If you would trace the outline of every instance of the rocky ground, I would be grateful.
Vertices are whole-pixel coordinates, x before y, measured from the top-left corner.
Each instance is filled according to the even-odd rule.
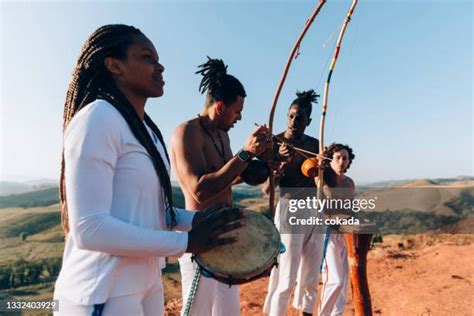
[[[368,275],[374,315],[474,315],[474,287],[473,283],[474,269],[474,235],[446,234],[426,234],[410,236],[391,236],[385,237],[383,242],[370,251],[368,255]],[[262,307],[267,291],[268,278],[264,278],[241,286],[240,293],[242,315],[262,315]],[[168,315],[178,315],[181,308],[181,298],[169,298],[166,307]],[[348,300],[345,315],[352,315],[353,311],[349,286]],[[179,282],[174,282],[175,292],[180,293]],[[288,315],[297,315],[296,310],[290,309]]]

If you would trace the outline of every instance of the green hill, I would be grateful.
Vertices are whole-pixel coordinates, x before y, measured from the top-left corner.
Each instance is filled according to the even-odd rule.
[[[60,224],[60,214],[58,206],[51,207],[29,208],[9,208],[0,210],[0,254],[0,288],[16,288],[42,283],[53,282],[61,266],[61,259],[64,246],[62,230]]]
[[[36,191],[10,195],[6,196],[0,196],[0,209],[5,208],[28,208],[48,206],[59,203],[59,187],[53,187],[55,188],[41,189]],[[245,185],[240,185],[233,188],[233,197],[234,201],[239,201],[243,199],[261,197],[262,195],[259,188]],[[184,196],[179,186],[173,186],[173,200],[175,207],[184,208],[185,204]]]
[[[20,235],[20,233],[25,233],[29,235],[33,235],[44,232],[60,224],[60,211],[42,212],[38,213],[29,211],[31,212],[20,213],[20,211],[17,216],[0,222],[0,238],[11,237],[16,237]]]
[[[59,203],[59,192],[57,187],[30,192],[24,193],[5,196],[0,196],[0,208],[11,208],[15,207],[26,208],[47,206]]]
[[[53,205],[59,203],[59,190],[58,186],[53,188],[43,189],[31,192],[22,193],[18,194],[14,194],[6,196],[0,196],[0,208],[28,208],[48,206]],[[184,207],[184,197],[179,187],[173,187],[173,196],[174,202],[177,207]]]

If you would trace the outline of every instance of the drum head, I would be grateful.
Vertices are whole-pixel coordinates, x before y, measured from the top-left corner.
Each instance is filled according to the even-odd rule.
[[[246,217],[245,222],[245,227],[225,234],[220,237],[229,237],[238,236],[239,240],[235,243],[219,247],[207,252],[195,256],[197,263],[215,277],[219,279],[225,279],[230,284],[244,283],[242,281],[251,279],[270,269],[273,265],[279,253],[280,241],[280,235],[272,221],[263,215],[259,213],[247,210],[243,210]]]
[[[357,234],[373,234],[378,233],[378,230],[376,225],[372,223],[361,223],[357,225],[340,225],[338,230],[344,233]]]

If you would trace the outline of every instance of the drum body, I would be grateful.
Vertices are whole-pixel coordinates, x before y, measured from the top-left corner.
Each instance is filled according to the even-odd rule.
[[[253,211],[243,210],[245,217],[245,226],[234,231],[221,235],[221,237],[231,237],[238,236],[238,241],[232,244],[222,246],[198,255],[194,257],[197,263],[201,268],[204,276],[209,276],[229,285],[246,283],[269,274],[271,270],[277,263],[277,257],[280,251],[280,235],[273,222],[262,214]]]
[[[364,223],[356,226],[340,226],[340,231],[344,233],[344,238],[347,250],[350,278],[352,286],[353,306],[354,304],[355,315],[360,316],[362,315],[367,316],[372,315],[372,311],[371,300],[367,276],[367,255],[369,250],[372,237],[372,234],[377,232],[376,225]]]

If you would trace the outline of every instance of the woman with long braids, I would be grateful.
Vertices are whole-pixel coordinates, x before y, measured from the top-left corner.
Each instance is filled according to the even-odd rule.
[[[145,112],[145,103],[149,97],[160,97],[163,93],[163,67],[159,62],[158,55],[151,41],[136,28],[124,25],[106,25],[96,30],[88,39],[82,49],[66,96],[63,130],[63,156],[61,170],[60,193],[62,212],[62,222],[66,237],[62,268],[56,283],[54,296],[59,302],[59,315],[162,315],[164,309],[161,270],[164,266],[164,257],[179,256],[186,252],[199,253],[236,240],[231,238],[218,238],[221,234],[242,226],[241,212],[229,209],[217,210],[207,217],[173,207],[172,190],[169,175],[169,159],[163,138],[158,128]],[[170,231],[169,228],[188,232]]]

